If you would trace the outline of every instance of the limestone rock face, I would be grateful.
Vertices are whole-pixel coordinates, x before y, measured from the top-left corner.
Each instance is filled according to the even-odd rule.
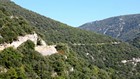
[[[37,45],[37,41],[39,37],[38,36],[35,32],[34,34],[29,34],[24,36],[20,36],[19,35],[18,40],[14,41],[11,43],[5,43],[0,45],[0,51],[4,50],[6,48],[11,47],[15,48],[15,49],[23,43],[27,41],[28,40],[32,40],[30,41],[34,42],[35,46],[35,50],[42,54],[44,56],[53,54],[57,53],[57,51],[55,47],[55,45],[50,45],[52,46],[47,45],[45,41],[41,39],[40,42],[41,40],[41,45]]]
[[[57,51],[54,45],[50,45],[52,46],[39,46],[35,47],[35,50],[39,52],[44,56],[53,54],[57,53]]]

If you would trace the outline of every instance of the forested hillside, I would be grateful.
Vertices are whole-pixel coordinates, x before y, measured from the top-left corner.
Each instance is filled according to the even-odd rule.
[[[73,79],[75,78],[80,79],[81,77],[84,78],[92,77],[93,75],[97,78],[100,78],[100,76],[98,76],[98,73],[91,73],[89,72],[93,72],[89,69],[91,68],[94,72],[96,70],[101,73],[108,73],[108,72],[102,69],[101,69],[94,65],[89,68],[88,65],[89,63],[84,59],[80,57],[77,57],[76,53],[74,53],[71,49],[64,44],[57,44],[56,49],[60,53],[49,56],[43,56],[34,49],[35,45],[32,41],[29,40],[27,41],[21,45],[16,49],[12,47],[7,48],[1,51],[0,52],[0,78],[3,79],[49,79],[58,78],[56,79],[69,78]],[[17,37],[20,36],[24,36],[24,35],[33,33],[34,30],[35,32],[35,28],[32,27],[34,26],[30,26],[28,22],[23,18],[17,15],[17,16],[12,15],[9,11],[5,11],[7,10],[2,6],[0,8],[0,16],[1,14],[0,21],[1,25],[0,28],[1,40],[0,44],[6,43],[10,43],[13,41],[17,40]],[[82,68],[84,67],[86,70],[87,68],[86,72],[91,74],[87,75],[81,70],[83,70]],[[105,76],[110,77],[110,75],[103,75]]]
[[[127,42],[136,47],[140,49],[140,36],[138,36],[133,39],[127,41]]]
[[[15,49],[11,47],[7,48],[2,51],[0,51],[0,78],[3,79],[82,79],[135,79],[139,79],[140,77],[140,73],[139,69],[140,67],[140,63],[136,61],[129,62],[130,59],[131,60],[135,58],[135,59],[139,59],[140,55],[139,49],[121,41],[119,41],[110,37],[102,35],[92,32],[86,31],[76,28],[67,25],[51,19],[43,16],[31,11],[25,9],[13,3],[8,0],[0,0],[0,25],[1,25],[0,29],[1,39],[1,43],[8,42],[13,42],[11,41],[16,40],[17,36],[29,34],[33,32],[36,32],[41,38],[45,40],[47,44],[52,44],[56,45],[56,48],[58,52],[59,53],[48,56],[43,56],[36,51],[34,50],[35,44],[30,40],[29,40],[22,44],[16,49]],[[123,63],[125,62],[123,61],[128,61],[128,62]]]

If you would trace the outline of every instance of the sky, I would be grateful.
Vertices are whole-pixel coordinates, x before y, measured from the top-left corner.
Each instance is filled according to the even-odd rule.
[[[111,17],[115,16],[131,14],[135,14],[140,13],[140,0],[10,0],[13,1],[17,4],[25,8],[33,11],[45,16],[53,19],[64,23],[72,26],[75,27],[79,26],[87,22],[96,21],[96,20],[100,20]]]

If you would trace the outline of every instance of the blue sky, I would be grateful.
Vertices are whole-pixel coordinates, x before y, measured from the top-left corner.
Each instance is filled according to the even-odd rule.
[[[56,20],[67,24],[75,27],[79,26],[87,22],[95,21],[96,20],[100,20],[114,16],[124,15],[129,14],[135,14],[140,13],[140,0],[11,0],[13,1],[19,5],[23,7],[36,12],[42,15],[44,15],[51,18]]]

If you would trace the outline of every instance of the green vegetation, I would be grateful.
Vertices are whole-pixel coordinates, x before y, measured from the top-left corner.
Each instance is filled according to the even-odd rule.
[[[22,36],[26,34],[30,34],[33,33],[33,27],[30,26],[26,20],[21,17],[10,15],[10,13],[5,11],[5,8],[1,7],[0,8],[0,15],[3,17],[0,17],[0,24],[1,22],[0,27],[0,36],[1,34],[0,43],[8,42],[7,43],[13,42],[12,41],[17,39],[18,36]]]
[[[56,48],[59,53],[48,56],[42,56],[41,54],[34,50],[35,44],[31,41],[29,40],[24,43],[21,45],[16,49],[12,48],[12,47],[4,49],[3,51],[0,51],[0,79],[82,79],[135,79],[139,79],[140,77],[140,63],[139,63],[134,67],[133,63],[121,63],[122,60],[129,60],[133,58],[137,58],[140,57],[140,50],[128,44],[106,36],[95,33],[82,30],[75,28],[69,26],[45,17],[31,11],[22,8],[16,5],[8,0],[0,0],[0,32],[1,36],[0,39],[1,43],[5,42],[8,43],[12,42],[12,41],[17,39],[17,36],[33,33],[34,31],[49,44],[55,44]],[[38,45],[41,45],[40,39],[38,39]],[[113,42],[117,42],[118,43],[113,43]],[[10,17],[13,16],[13,18]]]
[[[132,45],[140,49],[140,36],[139,36],[131,40],[126,41],[128,42]]]
[[[110,72],[108,72],[93,65],[90,65],[82,58],[77,57],[77,56],[74,52],[70,50],[69,52],[64,50],[68,50],[66,49],[58,49],[66,51],[62,54],[55,54],[50,56],[44,57],[37,52],[33,49],[32,48],[34,47],[34,43],[29,40],[23,44],[16,50],[10,47],[0,52],[0,66],[7,69],[6,72],[1,72],[0,74],[0,78],[3,79],[30,79],[28,78],[35,79],[61,79],[65,78],[76,79],[87,78],[85,79],[96,78],[111,78],[111,76]],[[73,71],[70,69],[73,68]],[[66,48],[64,47],[63,47],[61,48]],[[67,58],[65,57],[66,55],[67,57]],[[60,48],[60,45],[59,46]]]
[[[36,30],[36,32],[40,32],[43,36],[42,37],[44,38],[47,43],[72,43],[70,44],[77,43],[87,43],[91,44],[89,43],[105,42],[110,42],[114,40],[115,42],[115,40],[110,37],[108,37],[101,35],[91,32],[85,31],[75,28],[71,27],[67,25],[51,19],[49,18],[47,18],[31,11],[27,10],[24,9],[18,6],[11,2],[6,2],[6,5],[5,2],[3,2],[3,8],[5,8],[8,12],[9,10],[11,14],[15,16],[21,16],[25,18],[31,25],[31,26],[35,26]]]

